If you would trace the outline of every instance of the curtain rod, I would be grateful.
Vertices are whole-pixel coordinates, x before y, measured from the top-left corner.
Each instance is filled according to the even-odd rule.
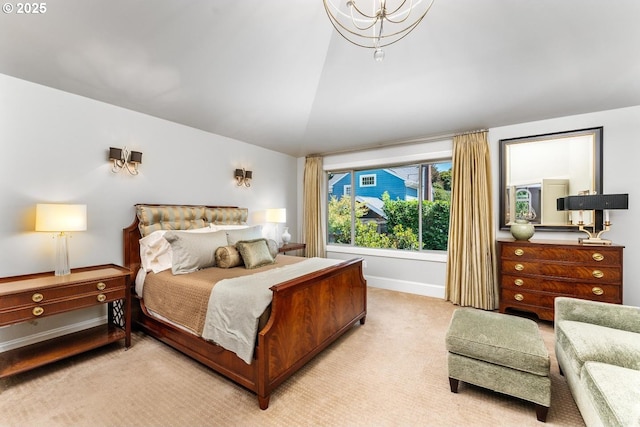
[[[439,140],[449,139],[458,136],[466,135],[481,132],[488,132],[488,129],[479,129],[460,133],[451,133],[436,135],[428,137],[423,137],[398,141],[393,142],[389,142],[357,148],[338,150],[320,153],[311,154],[305,157],[322,157],[332,155],[353,153],[354,152],[366,151],[370,150],[390,147],[402,145],[410,145],[428,142],[441,141]]]

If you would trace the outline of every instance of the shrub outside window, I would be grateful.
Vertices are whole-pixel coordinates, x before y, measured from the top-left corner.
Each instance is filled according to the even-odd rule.
[[[363,170],[331,171],[327,173],[328,195],[328,243],[361,247],[393,249],[413,251],[426,250],[447,250],[451,184],[451,161],[440,162],[406,165]],[[349,192],[344,191],[345,186],[349,186]]]

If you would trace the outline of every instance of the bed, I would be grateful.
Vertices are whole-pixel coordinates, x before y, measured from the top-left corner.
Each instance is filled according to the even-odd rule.
[[[156,316],[149,311],[142,296],[133,291],[132,317],[133,327],[173,347],[256,394],[260,409],[267,409],[272,391],[321,351],[358,323],[364,325],[366,317],[366,282],[362,273],[362,259],[351,259],[270,286],[271,301],[264,326],[259,327],[251,360],[248,364],[235,353],[199,336],[165,318]],[[136,215],[131,225],[123,229],[124,255],[124,265],[131,270],[130,282],[133,287],[141,267],[140,239],[156,230],[188,230],[211,226],[231,226],[245,223],[248,215],[247,208],[222,206],[176,205],[136,205]]]

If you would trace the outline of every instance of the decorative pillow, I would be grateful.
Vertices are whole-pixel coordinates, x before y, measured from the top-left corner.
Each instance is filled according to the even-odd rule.
[[[275,259],[270,254],[266,239],[262,238],[259,239],[237,242],[236,247],[240,254],[246,268],[251,269],[275,263]]]
[[[267,245],[270,253],[273,258],[275,259],[279,252],[278,251],[279,248],[277,243],[276,241],[271,239],[267,239]]]
[[[236,243],[240,241],[253,240],[257,239],[262,238],[262,225],[257,225],[246,228],[234,230],[226,230],[228,245],[236,245]]]
[[[215,266],[215,252],[218,247],[222,246],[226,246],[226,236],[223,231],[206,233],[190,233],[183,231],[169,231],[163,237],[170,243],[172,251],[172,264],[171,268],[173,274],[184,274],[193,272],[205,268]]]
[[[243,264],[243,261],[236,247],[232,246],[223,246],[216,249],[215,254],[215,262],[217,267],[224,268],[229,268],[239,266]]]
[[[171,268],[172,262],[172,253],[171,246],[164,236],[169,230],[157,230],[139,240],[140,246],[140,254],[142,267],[146,271],[152,271],[158,273],[167,269]],[[182,231],[189,233],[209,233],[214,232],[208,226],[203,228],[184,230]]]

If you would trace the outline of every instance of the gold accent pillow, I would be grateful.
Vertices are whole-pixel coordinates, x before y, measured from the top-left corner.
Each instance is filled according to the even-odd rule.
[[[240,254],[244,263],[246,269],[250,269],[257,268],[266,265],[275,263],[275,260],[271,254],[267,243],[267,239],[262,238],[258,239],[245,241],[240,241],[236,243],[236,247]]]
[[[243,261],[236,247],[232,246],[224,246],[216,249],[215,254],[215,262],[217,267],[224,268],[230,268],[242,265]]]

